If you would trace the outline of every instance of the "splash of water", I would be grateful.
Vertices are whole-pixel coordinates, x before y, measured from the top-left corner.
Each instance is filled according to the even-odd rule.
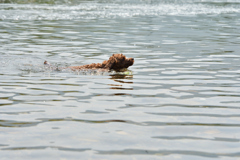
[[[51,5],[47,4],[5,4],[0,6],[0,19],[23,20],[51,20],[70,19],[68,20],[77,19],[84,19],[91,18],[89,19],[100,18],[117,18],[134,17],[147,16],[153,17],[169,15],[169,16],[174,15],[186,16],[203,15],[211,14],[214,15],[228,13],[240,13],[240,3],[234,2],[227,2],[203,1],[195,3],[187,1],[183,1],[176,3],[177,2],[151,3],[107,3],[85,2],[81,3],[77,5],[69,5],[68,3],[62,4],[55,4]]]

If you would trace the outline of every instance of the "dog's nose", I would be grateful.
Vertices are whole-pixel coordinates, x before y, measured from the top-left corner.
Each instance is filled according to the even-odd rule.
[[[131,59],[134,60],[134,58]]]

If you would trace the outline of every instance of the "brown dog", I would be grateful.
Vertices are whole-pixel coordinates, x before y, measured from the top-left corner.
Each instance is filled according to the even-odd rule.
[[[130,66],[132,66],[134,62],[134,58],[126,58],[126,56],[122,54],[114,54],[107,60],[106,60],[101,63],[94,63],[86,65],[78,66],[70,66],[66,68],[69,68],[75,71],[79,70],[88,69],[98,69],[111,70],[120,71],[129,67]],[[46,65],[51,65],[46,61],[43,63]]]

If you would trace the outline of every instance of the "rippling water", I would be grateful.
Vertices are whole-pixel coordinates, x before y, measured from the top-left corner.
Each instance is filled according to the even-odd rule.
[[[83,1],[71,0],[62,1],[28,0],[0,0],[0,42],[1,46],[0,55],[0,151],[1,159],[122,159],[185,159],[235,159],[240,158],[240,64],[240,4],[238,0],[201,0],[197,1],[183,0],[179,1],[129,0],[118,1],[104,0]],[[55,71],[42,65],[45,59],[57,66],[78,65],[101,62],[114,53],[123,53],[128,57],[134,57],[136,63],[125,73],[82,71],[84,72]]]

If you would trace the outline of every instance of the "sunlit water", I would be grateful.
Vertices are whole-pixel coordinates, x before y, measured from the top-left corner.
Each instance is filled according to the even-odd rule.
[[[135,160],[148,159],[182,159],[186,160],[209,159],[240,159],[240,31],[240,4],[238,0],[207,0],[191,1],[187,0],[177,1],[137,1],[133,0],[117,1],[106,0],[102,1],[79,1],[75,0],[57,1],[0,0],[0,147],[0,159],[10,159],[14,160],[25,159],[131,159]],[[135,64],[124,73],[89,71],[74,72],[68,70],[56,71],[43,65],[44,59],[57,66],[79,65],[102,62],[114,53],[122,53],[135,59]]]

